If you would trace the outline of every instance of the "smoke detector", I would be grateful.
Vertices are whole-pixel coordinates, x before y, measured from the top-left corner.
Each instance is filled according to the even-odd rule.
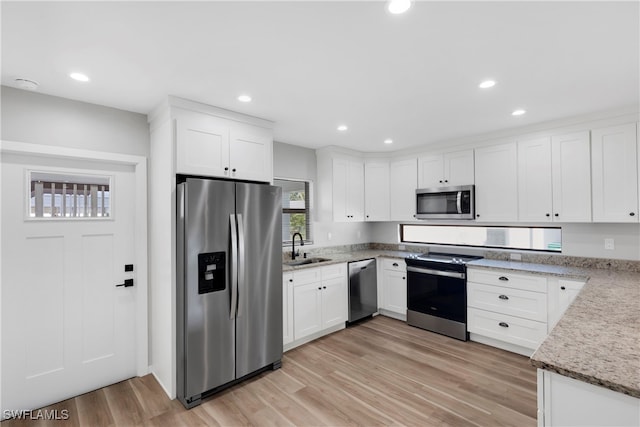
[[[16,86],[22,89],[27,90],[36,90],[40,84],[37,82],[29,79],[21,78],[16,78],[15,81]]]

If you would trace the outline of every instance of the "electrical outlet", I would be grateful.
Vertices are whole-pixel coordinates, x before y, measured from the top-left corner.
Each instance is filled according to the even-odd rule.
[[[614,250],[615,248],[615,243],[613,238],[605,238],[604,241],[604,249],[607,250]]]
[[[511,253],[510,256],[510,260],[517,261],[521,261],[522,257],[522,255],[518,253]]]
[[[332,233],[330,232],[328,232],[327,235],[327,240],[330,241],[331,241],[332,237]]]
[[[361,237],[361,232],[359,229],[357,232],[357,239],[360,239]]]
[[[402,251],[406,249],[406,246],[402,244],[400,244],[399,246],[398,244],[398,248],[401,252]]]

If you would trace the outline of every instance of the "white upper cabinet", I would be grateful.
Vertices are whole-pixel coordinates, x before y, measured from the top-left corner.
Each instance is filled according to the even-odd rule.
[[[630,124],[592,130],[592,151],[591,164],[592,172],[593,222],[638,222],[639,215],[638,208],[638,177],[636,124]]]
[[[508,222],[517,221],[518,217],[517,153],[516,142],[494,146],[475,149],[476,214],[476,221],[501,221]]]
[[[551,139],[546,137],[518,142],[518,213],[520,221],[539,222],[552,222],[552,182],[551,159]]]
[[[474,150],[466,150],[464,151],[452,152],[439,155],[422,156],[418,158],[418,188],[424,188],[448,186],[470,185],[474,183]]]
[[[591,156],[589,131],[582,131],[553,137],[552,138],[553,220],[559,222],[591,222]]]
[[[229,128],[224,121],[204,114],[194,113],[187,117],[177,119],[176,173],[210,176],[229,176]]]
[[[420,156],[418,159],[418,188],[422,188],[439,187],[444,186],[444,170],[443,155],[430,155],[428,156]]]
[[[332,189],[333,199],[333,220],[337,222],[355,222],[364,220],[364,165],[362,161],[342,158],[333,158],[333,165]]]
[[[232,128],[230,133],[229,154],[229,166],[231,170],[231,178],[256,181],[272,181],[272,151],[273,139],[271,130],[250,125],[236,124]]]
[[[268,182],[272,181],[272,149],[273,143],[272,130],[249,124],[196,112],[183,113],[177,120],[176,163],[176,173]]]
[[[365,182],[364,186],[365,202],[365,221],[388,221],[390,218],[389,189],[390,185],[389,164],[387,160],[372,160],[365,163]]]
[[[417,187],[417,158],[393,161],[390,164],[390,215],[392,221],[402,221],[415,220],[416,206],[416,195],[415,191]]]

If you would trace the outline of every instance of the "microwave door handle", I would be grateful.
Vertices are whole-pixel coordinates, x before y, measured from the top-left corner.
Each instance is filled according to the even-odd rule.
[[[458,191],[457,194],[457,198],[456,203],[458,215],[463,213],[462,210],[461,202],[462,196],[462,191]]]

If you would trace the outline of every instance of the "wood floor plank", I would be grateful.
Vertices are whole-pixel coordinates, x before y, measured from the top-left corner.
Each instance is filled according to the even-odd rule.
[[[104,389],[105,394],[108,406],[114,420],[114,425],[134,425],[142,422],[145,418],[145,412],[140,402],[137,398],[131,398],[136,395],[131,385],[131,380],[118,383]]]
[[[114,420],[105,395],[105,388],[84,394],[76,398],[77,411],[78,415],[78,421],[80,425],[94,426],[108,426],[114,424]]]
[[[1,427],[62,426],[66,427],[105,426],[286,426],[465,426],[474,427],[495,426],[534,427],[536,423],[536,371],[525,357],[473,342],[463,342],[409,326],[403,322],[381,316],[372,319],[293,349],[284,354],[281,369],[264,373],[206,399],[197,407],[187,410],[176,400],[170,400],[152,375],[136,378],[59,403],[45,409],[69,410],[69,420],[60,422],[45,422],[41,420],[10,420],[1,422]]]

